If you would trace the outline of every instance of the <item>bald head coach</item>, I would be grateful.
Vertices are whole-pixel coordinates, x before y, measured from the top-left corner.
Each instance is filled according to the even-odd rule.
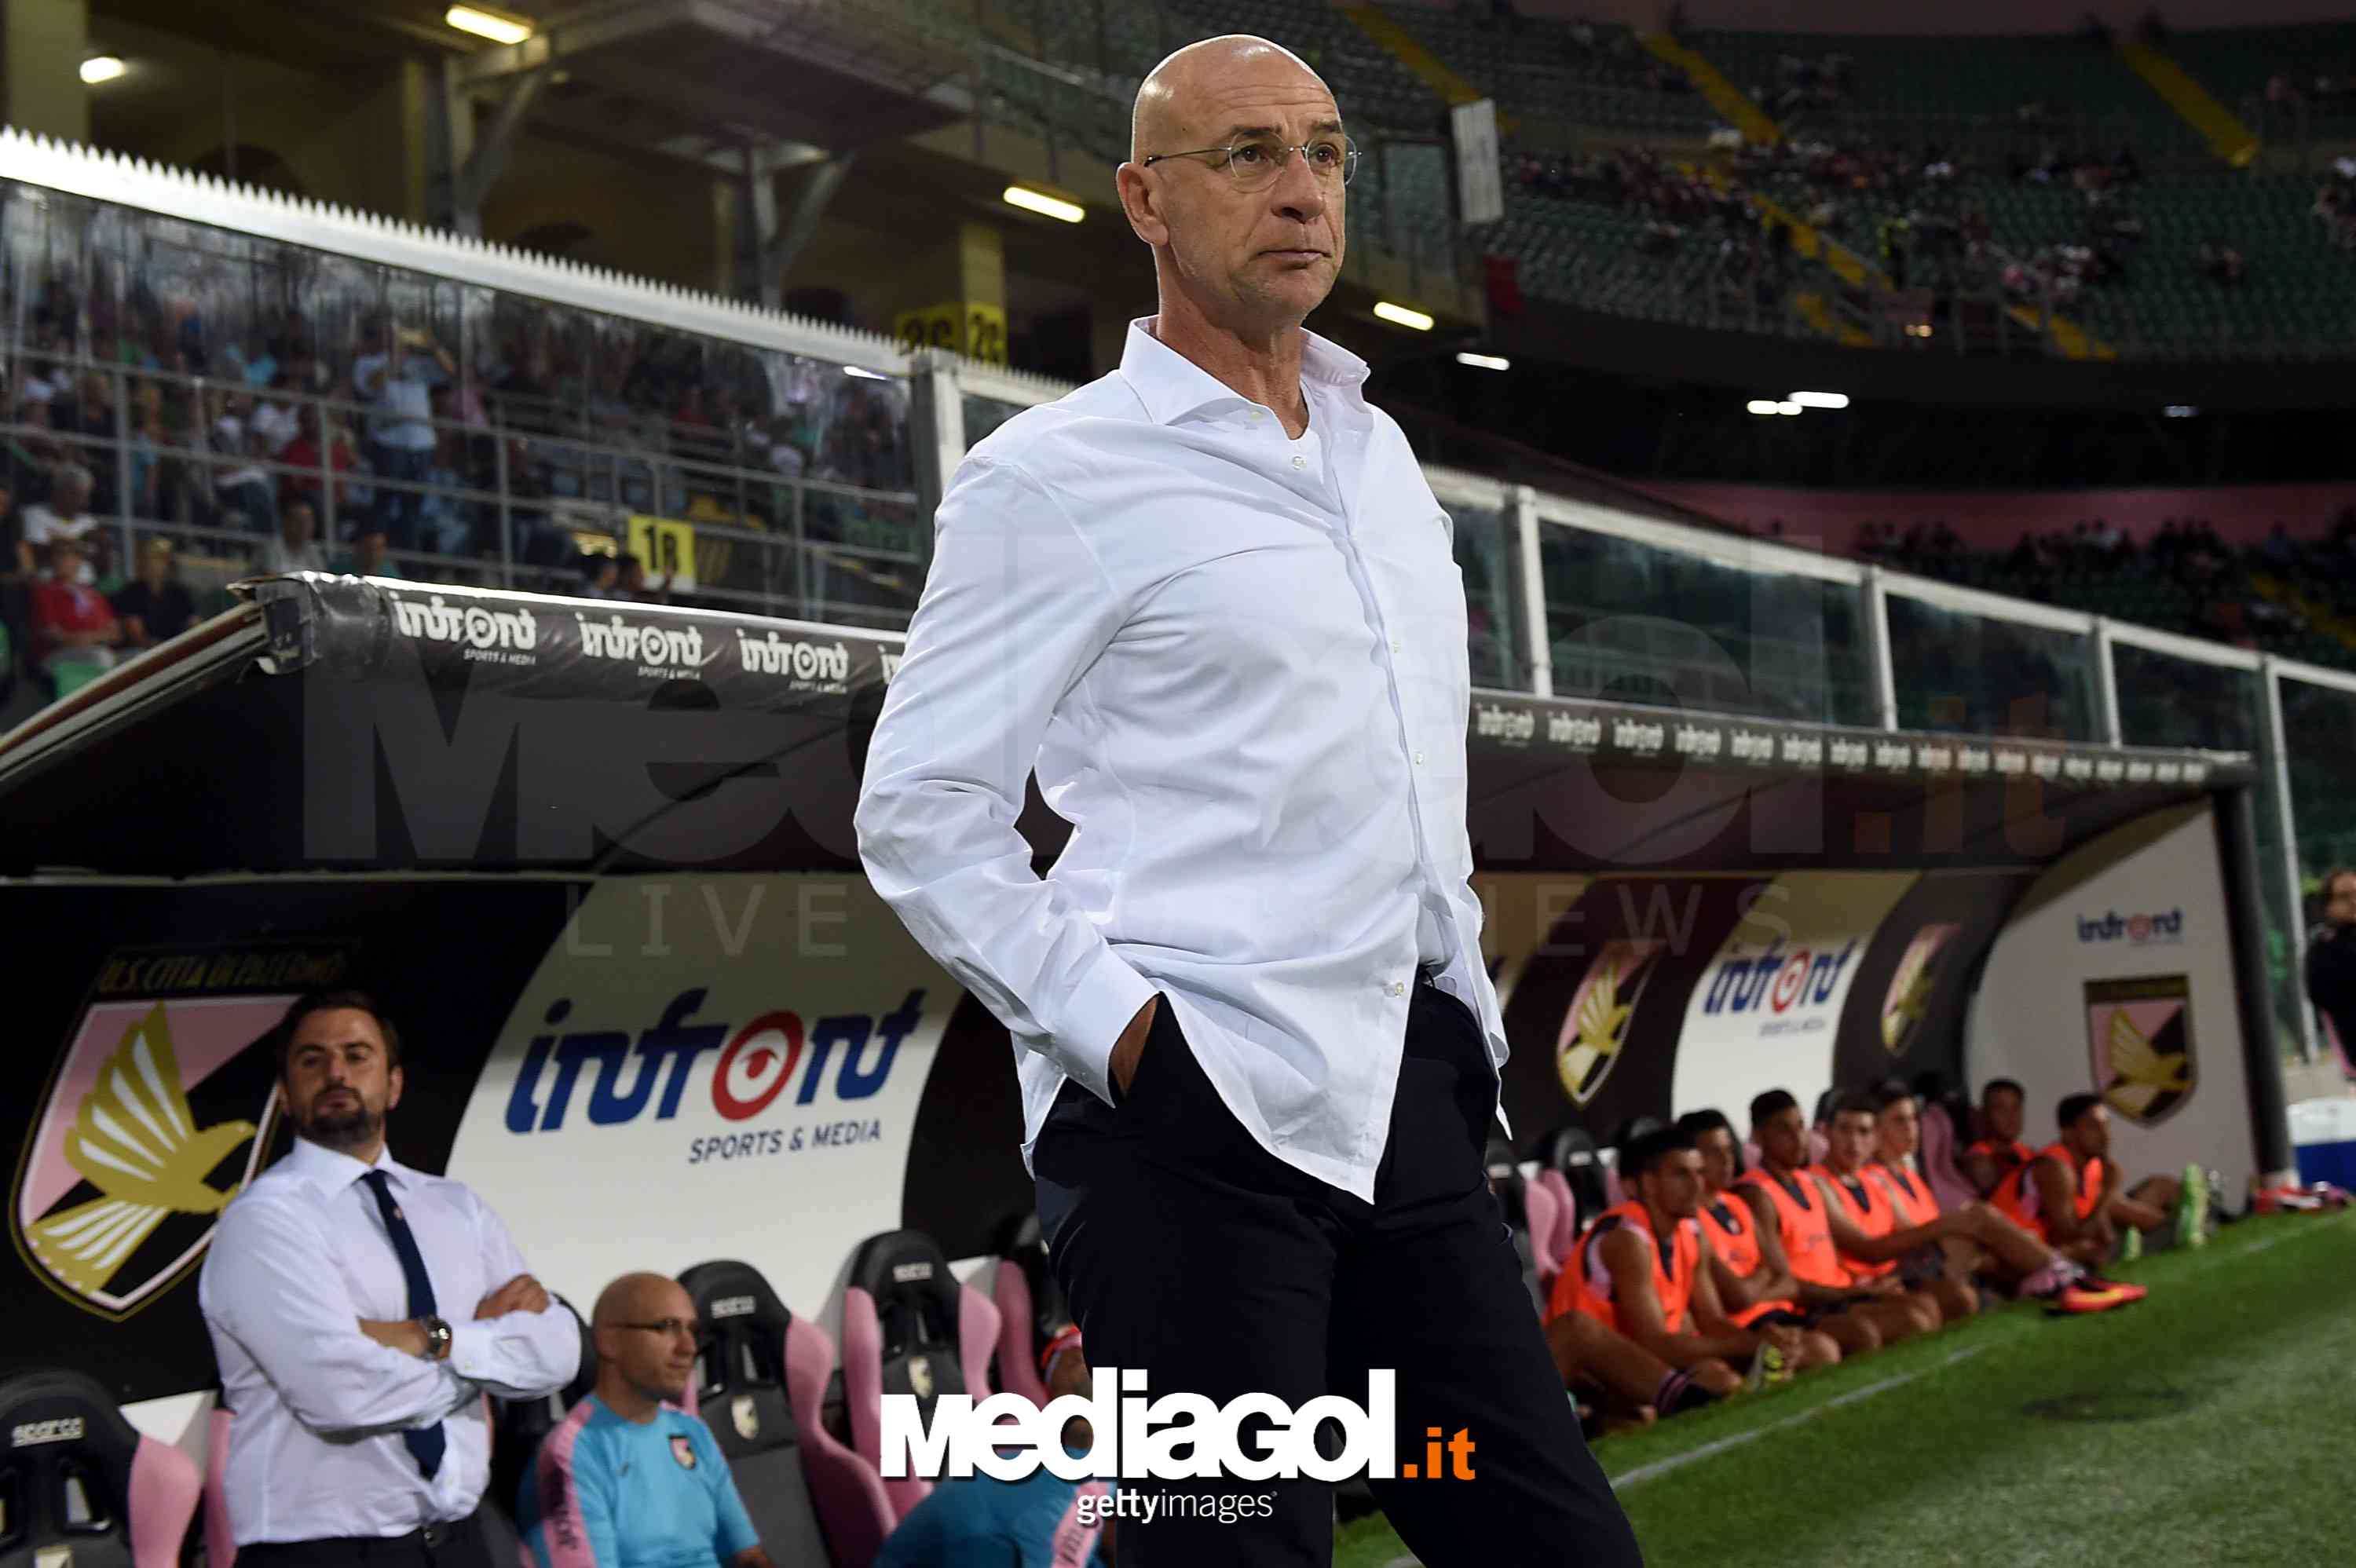
[[[1488,1188],[1482,1157],[1506,1045],[1482,960],[1466,822],[1467,621],[1450,528],[1398,426],[1362,398],[1366,365],[1301,325],[1331,291],[1344,255],[1346,195],[1357,155],[1329,89],[1294,55],[1240,35],[1182,48],[1143,81],[1119,191],[1130,226],[1153,254],[1159,314],[1132,324],[1118,370],[1009,422],[967,454],[938,508],[935,559],[871,749],[856,825],[868,874],[919,941],[1010,1028],[1049,1257],[1098,1365],[1146,1370],[1151,1393],[1365,1398],[1369,1368],[1395,1369],[1401,1458],[1421,1455],[1429,1427],[1471,1436],[1473,1479],[1376,1481],[1377,1499],[1427,1564],[1637,1562],[1628,1527],[1580,1439]],[[1220,1479],[1141,1488],[1166,1498],[1150,1522],[1123,1517],[1122,1566],[1327,1563],[1332,1498],[1321,1482]],[[1014,825],[1034,769],[1045,799],[1076,830],[1044,879]],[[1264,1497],[1243,1520],[1218,1494]]]

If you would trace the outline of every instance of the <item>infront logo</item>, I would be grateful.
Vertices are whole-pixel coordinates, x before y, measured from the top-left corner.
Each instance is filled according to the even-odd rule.
[[[2078,939],[2083,944],[2124,941],[2134,946],[2180,944],[2183,934],[2183,913],[2180,907],[2162,912],[2157,912],[2123,916],[2114,910],[2098,916],[2078,916],[2076,922]]]
[[[1703,1008],[1706,1015],[1747,1013],[1762,1008],[1781,1015],[1795,1006],[1816,1006],[1829,1001],[1836,994],[1842,973],[1856,953],[1857,942],[1852,938],[1837,954],[1799,947],[1786,953],[1780,941],[1770,944],[1755,956],[1729,958],[1719,965],[1708,982]]]
[[[708,1316],[714,1320],[753,1316],[757,1310],[756,1299],[750,1295],[716,1298],[712,1303]]]
[[[881,1091],[903,1043],[922,1021],[925,991],[911,989],[896,1010],[880,1017],[850,1013],[805,1021],[796,1011],[771,1011],[738,1026],[690,1021],[705,1002],[705,987],[678,992],[654,1024],[634,1035],[626,1028],[593,1027],[535,1036],[528,1045],[506,1108],[505,1125],[515,1134],[560,1131],[587,1088],[583,1110],[592,1126],[634,1122],[649,1112],[657,1121],[676,1117],[699,1060],[716,1051],[708,1090],[714,1112],[725,1121],[743,1121],[762,1114],[798,1082],[792,1104],[809,1105],[819,1097],[831,1067],[833,1097],[844,1102],[866,1099]],[[548,1008],[543,1020],[551,1026],[569,1021],[573,1003],[561,997]]]

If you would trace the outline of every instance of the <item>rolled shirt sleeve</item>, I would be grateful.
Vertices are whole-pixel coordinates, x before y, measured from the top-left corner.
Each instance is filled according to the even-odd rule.
[[[979,458],[963,464],[937,512],[936,554],[872,743],[856,820],[861,855],[873,884],[926,950],[1005,1023],[1018,1048],[1044,1053],[1090,1092],[1110,1102],[1109,1056],[1121,1030],[1154,994],[1154,987],[1113,951],[1091,919],[1061,890],[1033,872],[1031,847],[1016,827],[1032,771],[1055,706],[1119,633],[1128,609],[1067,512],[1038,481],[1012,463]]]
[[[536,1398],[561,1390],[573,1381],[580,1367],[581,1336],[576,1317],[565,1305],[552,1298],[548,1307],[540,1313],[512,1312],[495,1318],[460,1320],[453,1312],[472,1313],[469,1304],[443,1303],[444,1315],[452,1324],[452,1343],[448,1364],[458,1375],[505,1398]],[[530,1271],[498,1214],[463,1188],[470,1206],[484,1260],[485,1277],[494,1289]]]

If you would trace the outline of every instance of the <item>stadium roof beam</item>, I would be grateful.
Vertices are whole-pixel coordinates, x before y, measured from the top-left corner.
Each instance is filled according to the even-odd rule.
[[[754,227],[754,279],[738,292],[755,297],[770,309],[781,304],[783,279],[816,231],[819,219],[843,182],[857,154],[855,150],[835,155],[810,170],[797,192],[790,216],[780,225],[775,176],[782,165],[764,150],[747,146],[743,155]]]
[[[475,139],[473,146],[460,164],[455,144],[451,160],[455,166],[451,181],[452,225],[465,233],[481,235],[480,210],[483,198],[503,171],[511,147],[539,93],[554,70],[552,66],[544,63],[514,76],[490,125]]]
[[[748,0],[639,0],[636,5],[581,7],[547,17],[532,38],[470,53],[455,68],[461,88],[477,90],[537,68],[556,63],[576,79],[710,123],[751,128],[763,139],[844,148],[930,131],[962,116],[964,96],[937,91],[967,63],[945,44],[895,25],[882,10],[821,4],[794,9],[788,27],[775,7],[752,5]],[[783,70],[791,69],[795,91],[779,94],[774,85]]]

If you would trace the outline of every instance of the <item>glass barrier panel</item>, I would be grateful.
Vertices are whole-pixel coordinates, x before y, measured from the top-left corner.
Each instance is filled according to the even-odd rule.
[[[1910,730],[2092,741],[2096,739],[2093,639],[2085,635],[1999,620],[1974,612],[1951,610],[1892,592],[1886,598],[1899,726]]]
[[[2257,672],[2185,658],[2114,640],[2112,655],[2123,741],[2134,745],[2258,752],[2263,731],[2262,698]]]
[[[1025,406],[969,393],[961,394],[964,436],[969,450],[979,443],[1008,421],[1024,411]]]
[[[1453,555],[1462,574],[1466,602],[1471,682],[1474,687],[1526,692],[1534,688],[1522,635],[1516,556],[1505,512],[1499,508],[1442,502],[1453,523]]]
[[[2257,671],[2206,663],[2114,640],[2112,656],[2123,740],[2126,744],[2244,752],[2265,765],[2263,690]],[[2297,913],[2282,874],[2284,829],[2271,788],[2262,786],[2254,792],[2259,882],[2270,1000],[2279,1046],[2286,1054],[2297,1054],[2303,1044],[2301,985],[2295,965]]]
[[[1562,695],[1806,721],[1864,724],[1873,720],[1862,587],[1793,573],[1748,569],[1613,535],[1587,532],[1541,520],[1540,552],[1555,691]]]

